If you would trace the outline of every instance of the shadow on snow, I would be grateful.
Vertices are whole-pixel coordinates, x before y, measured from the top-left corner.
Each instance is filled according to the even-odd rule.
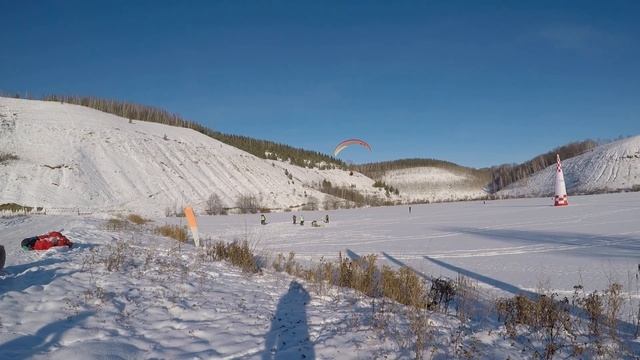
[[[307,320],[306,307],[310,300],[310,295],[304,287],[296,281],[292,281],[286,294],[279,300],[275,314],[272,320],[270,329],[266,337],[265,349],[262,358],[263,360],[280,359],[315,359],[315,353],[313,345],[310,339]]]
[[[51,347],[59,345],[60,340],[66,331],[77,326],[94,313],[86,310],[86,312],[82,312],[75,316],[55,321],[42,327],[34,335],[24,335],[0,345],[0,353],[7,358],[13,358],[13,359],[30,357],[39,353],[46,353]]]

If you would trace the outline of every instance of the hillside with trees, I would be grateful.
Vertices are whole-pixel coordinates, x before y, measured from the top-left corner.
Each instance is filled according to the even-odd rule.
[[[363,164],[354,166],[356,170],[373,179],[377,179],[384,175],[388,171],[411,168],[426,167],[433,167],[449,171],[454,173],[482,177],[486,177],[487,171],[486,169],[478,169],[466,167],[450,162],[441,160],[424,158],[412,158],[389,161]]]
[[[123,101],[84,96],[50,95],[42,98],[41,100],[73,104],[87,107],[126,118],[131,121],[138,120],[191,129],[264,159],[288,161],[295,165],[306,167],[316,167],[320,169],[334,168],[349,169],[359,172],[375,180],[380,180],[389,172],[414,168],[433,168],[443,170],[466,178],[466,185],[485,189],[490,193],[494,193],[555,163],[557,153],[564,160],[583,154],[598,146],[598,142],[591,140],[573,142],[559,147],[519,164],[507,164],[479,169],[461,166],[447,161],[425,158],[413,158],[348,166],[344,162],[329,155],[267,140],[257,139],[246,136],[222,133],[190,120],[185,119],[179,115],[156,107]],[[11,97],[20,98],[20,95],[7,95]]]
[[[526,162],[519,164],[506,164],[490,168],[491,178],[490,190],[493,194],[509,185],[527,177],[556,163],[556,153],[563,160],[569,159],[585,153],[593,149],[599,145],[596,141],[588,139],[583,141],[573,142],[556,148],[546,153],[537,156]]]
[[[245,136],[228,134],[213,130],[196,122],[184,119],[179,115],[165,110],[150,106],[115,100],[92,97],[57,95],[46,96],[41,100],[66,103],[84,106],[132,120],[136,120],[159,123],[167,125],[192,129],[222,142],[240,149],[263,159],[280,160],[289,161],[293,164],[304,167],[337,168],[345,168],[346,164],[340,160],[319,152],[306,150],[267,140],[257,139]]]

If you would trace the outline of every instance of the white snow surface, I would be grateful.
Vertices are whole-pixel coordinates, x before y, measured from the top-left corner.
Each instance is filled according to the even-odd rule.
[[[162,214],[167,207],[177,208],[187,204],[201,210],[207,198],[214,193],[219,195],[227,207],[234,207],[237,198],[242,195],[255,195],[264,207],[279,209],[300,206],[307,202],[307,196],[313,196],[322,201],[326,195],[311,188],[326,179],[336,186],[347,186],[367,194],[383,195],[379,189],[372,187],[374,181],[359,173],[350,174],[346,171],[302,168],[285,162],[264,160],[192,130],[159,124],[126,119],[82,106],[52,102],[4,98],[0,98],[0,152],[16,154],[20,159],[0,165],[0,204],[12,202],[27,206],[49,208],[50,212],[72,208],[81,208],[87,211],[133,211],[145,214]],[[294,175],[291,181],[285,174],[285,168]]]
[[[242,359],[331,359],[412,358],[416,355],[389,333],[380,333],[370,324],[370,302],[351,292],[320,291],[304,281],[267,269],[260,275],[244,275],[224,263],[199,260],[195,248],[139,231],[111,232],[104,229],[100,220],[75,216],[32,216],[0,219],[0,242],[7,250],[7,264],[0,278],[0,353],[4,358],[91,359],[109,358]],[[261,226],[257,215],[199,216],[201,237],[221,240],[250,239],[257,252],[268,259],[276,253],[294,251],[298,259],[312,261],[336,256],[339,251],[350,257],[377,253],[381,264],[410,267],[425,277],[464,275],[478,286],[489,305],[492,297],[535,291],[542,285],[548,290],[567,295],[577,283],[585,286],[585,291],[602,290],[613,280],[622,283],[624,300],[634,304],[621,313],[620,321],[628,324],[637,308],[640,288],[635,277],[640,254],[640,193],[576,196],[569,207],[554,208],[548,199],[525,199],[412,206],[410,215],[407,206],[331,211],[329,223],[312,229],[310,222],[328,213],[322,212],[296,212],[306,220],[305,226],[291,224],[291,213],[268,214],[269,225]],[[474,324],[474,358],[531,358],[533,354],[503,337],[493,321]],[[434,313],[430,320],[434,330],[434,358],[454,358],[452,339],[459,326],[456,316]],[[62,228],[76,245],[72,249],[25,253],[18,245],[23,238]],[[123,260],[119,270],[108,271],[105,264],[119,254]],[[638,354],[638,341],[624,337],[626,350]],[[393,328],[402,329],[402,319],[392,318]],[[183,221],[175,218],[158,219],[154,223]]]
[[[601,145],[584,154],[562,161],[565,183],[569,194],[620,190],[621,189],[630,189],[635,185],[640,185],[640,136],[636,136]],[[553,196],[555,180],[556,166],[555,164],[535,173],[529,177],[508,186],[498,193],[507,196]]]

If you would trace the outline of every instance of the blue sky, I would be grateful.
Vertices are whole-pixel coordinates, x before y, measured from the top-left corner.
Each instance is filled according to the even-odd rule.
[[[368,140],[374,150],[346,149],[340,156],[347,161],[366,162],[411,157],[432,157],[478,167],[525,160],[566,142],[588,138],[609,138],[640,133],[640,2],[634,1],[248,1],[0,1],[0,90],[40,95],[51,93],[90,95],[127,100],[161,107],[221,131],[268,139],[327,153],[343,138],[358,137]]]

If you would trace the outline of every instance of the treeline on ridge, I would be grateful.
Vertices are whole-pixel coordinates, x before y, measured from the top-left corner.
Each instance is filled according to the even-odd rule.
[[[583,154],[599,145],[595,140],[589,139],[582,141],[574,142],[561,146],[541,155],[537,156],[530,160],[520,164],[505,164],[491,168],[491,178],[490,191],[494,193],[502,189],[511,184],[527,177],[538,171],[542,170],[551,165],[556,163],[556,154],[558,154],[562,160],[565,160]]]
[[[407,159],[404,159],[356,165],[356,170],[372,178],[379,178],[384,175],[386,171],[398,170],[403,169],[421,167],[434,167],[458,173],[469,175],[484,177],[487,173],[486,169],[477,169],[466,167],[450,162],[441,160],[425,158],[411,158]]]
[[[57,95],[48,95],[41,100],[60,102],[84,106],[129,119],[151,122],[192,129],[222,142],[247,152],[260,158],[275,160],[279,159],[288,160],[293,164],[304,167],[320,166],[320,168],[347,167],[344,162],[322,153],[293,147],[288,145],[266,140],[257,139],[245,136],[228,134],[213,130],[196,122],[184,119],[179,115],[155,107],[115,100],[92,97]]]
[[[292,164],[304,167],[335,168],[350,169],[360,172],[373,179],[380,179],[386,171],[420,167],[434,167],[473,177],[471,181],[484,184],[489,192],[494,193],[555,163],[557,153],[564,160],[580,155],[596,147],[599,143],[590,139],[566,144],[519,164],[507,164],[479,169],[461,166],[451,162],[441,160],[424,158],[413,158],[348,166],[344,162],[329,155],[290,146],[285,144],[238,135],[227,134],[213,130],[196,122],[184,119],[180,115],[155,107],[123,101],[84,96],[48,95],[39,100],[62,102],[84,106],[129,119],[152,122],[191,129],[264,159],[278,160],[276,159],[289,160]],[[13,94],[2,92],[0,96],[35,99],[28,95]]]

